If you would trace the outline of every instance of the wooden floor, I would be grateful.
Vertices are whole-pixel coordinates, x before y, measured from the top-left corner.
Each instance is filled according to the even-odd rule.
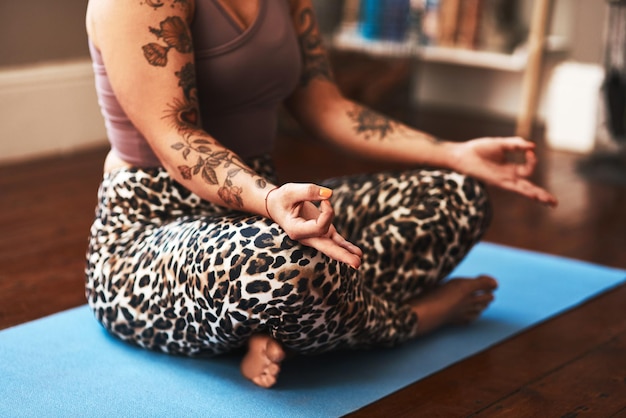
[[[497,416],[528,417],[626,416],[626,286],[621,286],[574,310],[548,321],[479,354],[460,362],[356,412],[352,416],[411,417]],[[83,257],[105,150],[97,149],[68,156],[0,167],[0,329],[15,325],[85,303],[83,295]],[[498,190],[491,190],[496,213],[487,241],[564,256],[626,269],[626,187],[587,181],[576,173],[578,156],[539,147],[540,162],[535,180],[553,191],[560,199],[562,205],[552,210]],[[287,126],[278,143],[277,158],[284,180],[305,180],[384,167],[372,163],[348,159],[301,137],[298,131]],[[414,123],[443,137],[462,139],[483,135],[506,135],[512,132],[512,124],[441,112],[418,111]]]

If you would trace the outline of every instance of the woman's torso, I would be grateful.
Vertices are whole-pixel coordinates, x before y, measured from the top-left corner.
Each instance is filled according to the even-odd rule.
[[[288,3],[284,0],[259,0],[257,7],[240,10],[228,6],[237,3],[223,0],[195,0],[195,15],[191,25],[194,47],[199,104],[203,129],[244,158],[271,152],[277,127],[277,108],[296,86],[300,72],[300,55],[296,36],[292,26]],[[161,165],[146,141],[127,118],[113,94],[102,60],[96,47],[90,42],[96,77],[96,86],[114,156],[109,157],[109,166],[118,157],[122,163],[139,166]]]

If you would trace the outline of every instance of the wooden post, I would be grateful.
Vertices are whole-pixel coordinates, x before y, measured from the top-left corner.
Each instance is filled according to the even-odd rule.
[[[521,108],[517,120],[516,135],[529,139],[531,135],[539,96],[539,89],[542,69],[542,65],[548,21],[550,12],[551,0],[534,0],[528,44],[528,60],[527,67],[525,71],[522,86],[522,97]]]

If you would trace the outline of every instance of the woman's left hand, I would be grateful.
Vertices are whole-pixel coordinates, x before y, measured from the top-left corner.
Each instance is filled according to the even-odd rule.
[[[544,189],[532,183],[528,178],[534,170],[537,160],[534,152],[535,144],[518,137],[508,137],[506,138],[480,138],[461,143],[454,144],[456,157],[452,167],[463,173],[504,189],[512,191],[550,206],[557,206],[557,200],[554,196]],[[524,157],[515,159],[516,155]]]

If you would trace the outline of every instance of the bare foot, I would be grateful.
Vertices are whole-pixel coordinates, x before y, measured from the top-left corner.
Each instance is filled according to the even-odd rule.
[[[268,335],[262,334],[253,335],[249,340],[248,345],[248,351],[242,361],[240,369],[242,374],[247,378],[259,386],[266,388],[273,386],[276,382],[278,374],[280,371],[280,365],[285,357],[285,352],[280,344]]]
[[[496,279],[486,276],[481,276],[475,279],[452,279],[432,290],[410,303],[418,318],[419,335],[425,334],[443,326],[453,324],[465,324],[475,320],[494,299],[493,292],[497,287]]]

